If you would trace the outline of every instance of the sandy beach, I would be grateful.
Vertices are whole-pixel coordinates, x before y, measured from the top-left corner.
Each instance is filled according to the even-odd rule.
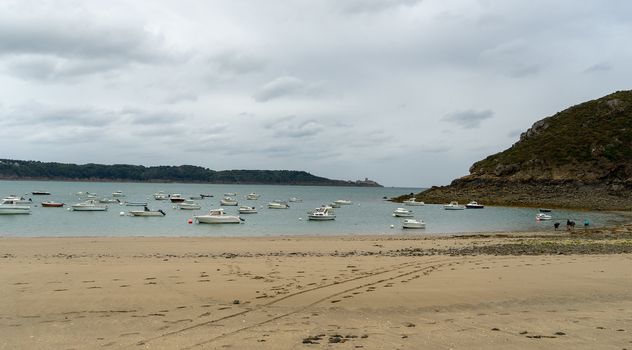
[[[476,235],[464,237],[380,236],[227,238],[158,238],[140,237],[118,238],[0,238],[0,349],[448,349],[632,349],[632,241],[626,228],[623,233],[614,230],[606,237],[539,234]]]

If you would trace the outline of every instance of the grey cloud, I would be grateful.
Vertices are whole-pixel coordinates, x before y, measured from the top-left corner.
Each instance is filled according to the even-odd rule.
[[[119,113],[126,118],[130,123],[138,125],[168,125],[184,121],[189,118],[189,115],[180,113],[164,111],[158,112],[147,111],[138,109],[123,109]]]
[[[324,129],[324,125],[312,119],[304,120],[300,120],[294,116],[287,116],[285,117],[277,118],[264,123],[264,127],[274,131],[275,136],[294,138],[312,136],[321,133]]]
[[[471,110],[467,110],[465,111],[460,111],[449,114],[443,117],[442,120],[459,126],[464,129],[471,129],[479,127],[482,121],[493,117],[494,113],[490,110],[479,111]]]
[[[298,78],[290,76],[282,76],[271,81],[264,85],[253,97],[258,102],[266,102],[270,100],[292,95],[307,96],[313,95],[319,92],[319,86],[316,84],[309,84]]]
[[[111,70],[133,63],[160,63],[173,62],[183,58],[167,49],[163,39],[156,35],[148,32],[139,26],[128,25],[118,26],[108,25],[72,18],[23,18],[17,19],[0,16],[0,55],[8,60],[8,71],[21,78],[48,80],[61,77],[78,76]]]
[[[250,53],[234,50],[229,50],[216,55],[212,56],[210,60],[211,64],[214,64],[220,73],[245,74],[259,71],[263,69],[266,64],[264,60]]]
[[[359,14],[376,13],[395,8],[402,7],[410,7],[416,5],[422,1],[420,0],[347,0],[343,1],[336,1],[336,5],[339,6],[340,11],[347,14]]]
[[[509,70],[508,75],[515,78],[520,78],[539,73],[542,68],[540,65],[536,64],[517,64]]]
[[[601,72],[608,71],[612,70],[612,66],[608,63],[602,62],[603,63],[598,63],[593,65],[589,67],[584,70],[584,73],[588,73]]]
[[[105,126],[110,124],[119,119],[117,115],[108,111],[89,108],[61,108],[53,107],[32,103],[15,108],[4,115],[4,125],[9,126],[23,126],[27,125],[37,127],[74,126],[86,128],[96,128]]]

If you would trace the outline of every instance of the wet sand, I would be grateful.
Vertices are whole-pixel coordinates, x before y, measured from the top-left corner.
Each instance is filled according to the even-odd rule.
[[[632,240],[624,235],[601,239],[533,234],[487,235],[453,238],[397,236],[221,238],[0,238],[0,349],[429,349],[632,349],[632,255],[628,251]]]

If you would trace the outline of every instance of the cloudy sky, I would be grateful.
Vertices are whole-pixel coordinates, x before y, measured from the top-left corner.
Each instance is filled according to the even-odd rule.
[[[419,187],[449,183],[453,178],[465,175],[473,162],[508,147],[534,122],[574,104],[632,86],[632,1],[520,0],[502,1],[472,0],[248,0],[54,1],[4,0],[0,6],[0,158],[83,163],[162,165],[194,164],[215,169],[296,169],[335,179],[372,178],[387,186]]]

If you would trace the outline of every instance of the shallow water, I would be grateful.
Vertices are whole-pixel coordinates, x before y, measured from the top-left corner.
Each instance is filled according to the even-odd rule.
[[[253,185],[166,184],[162,183],[111,183],[32,181],[0,181],[0,196],[4,197],[14,193],[34,200],[30,215],[0,215],[0,236],[243,236],[304,235],[400,234],[428,234],[508,231],[553,230],[553,223],[558,220],[563,228],[567,218],[575,220],[580,230],[585,219],[590,220],[592,226],[600,226],[622,222],[624,218],[614,213],[556,210],[551,213],[555,220],[538,222],[534,219],[538,210],[531,208],[487,207],[481,210],[448,211],[437,205],[406,207],[414,211],[415,217],[426,221],[426,230],[405,230],[401,228],[402,218],[392,217],[393,210],[404,205],[381,200],[384,196],[389,197],[421,191],[417,188],[377,188]],[[62,208],[42,208],[39,202],[50,200],[60,201],[69,205],[83,200],[75,194],[80,191],[96,193],[100,196],[109,197],[118,189],[127,195],[120,200],[147,202],[150,209],[162,209],[168,214],[164,217],[130,217],[119,213],[143,208],[110,204],[107,212],[75,212]],[[228,192],[235,192],[240,205],[256,206],[260,213],[240,215],[246,222],[236,225],[220,225],[188,224],[188,220],[195,215],[206,214],[211,208],[219,208],[219,200]],[[202,205],[202,211],[175,210],[169,201],[155,201],[152,195],[158,191],[181,194],[185,197],[202,194],[213,194],[214,197],[196,201]],[[352,200],[353,204],[335,210],[337,217],[335,221],[315,222],[307,220],[307,211],[338,199]],[[290,203],[290,209],[267,209],[267,202],[274,200],[287,200],[292,197],[302,198],[302,203]],[[245,200],[244,196],[252,191],[262,195],[258,201]],[[51,192],[51,196],[32,196],[31,191],[42,190]],[[223,207],[228,214],[237,214],[238,207]]]

